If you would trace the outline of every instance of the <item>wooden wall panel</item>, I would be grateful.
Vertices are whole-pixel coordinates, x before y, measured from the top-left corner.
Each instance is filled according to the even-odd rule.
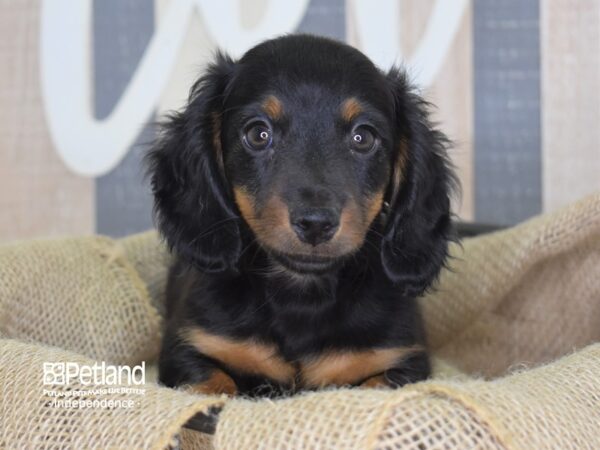
[[[96,216],[100,210],[104,219],[119,221],[121,204],[111,213],[102,209],[102,200],[96,201],[96,180],[76,175],[65,167],[53,146],[46,124],[40,87],[39,44],[40,0],[0,1],[0,241],[49,235],[90,233],[95,231]],[[600,189],[600,11],[600,0],[539,0],[539,14],[514,23],[515,32],[507,35],[518,41],[511,48],[518,52],[533,44],[525,39],[515,38],[523,29],[539,23],[539,30],[529,36],[530,40],[539,36],[541,49],[541,83],[534,92],[542,94],[534,101],[541,106],[541,154],[537,165],[542,167],[542,181],[519,171],[519,184],[542,189],[544,211],[550,211]],[[485,43],[475,38],[483,23],[492,27],[502,14],[519,18],[527,5],[537,4],[535,0],[513,2],[487,2],[489,15],[479,14],[482,4],[471,1],[437,76],[423,94],[438,107],[434,116],[443,130],[457,143],[451,154],[463,186],[462,203],[455,208],[464,219],[472,219],[482,202],[474,180],[487,180],[492,173],[502,188],[515,191],[513,183],[503,181],[502,171],[494,161],[509,158],[518,169],[521,153],[506,154],[512,147],[493,147],[494,139],[480,142],[476,152],[474,138],[485,132],[481,124],[482,110],[476,113],[475,106],[487,102],[510,102],[495,83],[474,88],[485,69],[495,74],[501,69],[516,80],[535,57],[526,55],[515,67],[502,67],[505,57],[512,57],[500,43],[487,39],[487,50],[499,53],[498,64],[492,68],[475,64],[474,59]],[[211,56],[214,46],[201,15],[196,13],[190,20],[184,44],[179,50],[170,81],[157,106],[157,115],[184,104],[189,87]],[[299,28],[337,36],[346,35],[348,42],[361,48],[361,37],[356,29],[353,0],[311,0],[310,7]],[[399,15],[400,24],[398,40],[408,61],[419,43],[436,0],[402,1]],[[270,0],[253,0],[243,3],[243,23],[250,28],[260,21]],[[520,195],[484,200],[487,207],[506,212],[515,204],[525,204],[528,200]],[[140,7],[154,3],[157,27],[170,0],[140,0]],[[500,122],[508,117],[525,131],[532,132],[533,128],[511,111],[497,115]],[[520,137],[496,125],[493,116],[487,124],[503,139]],[[481,167],[475,161],[486,151],[491,158]],[[336,21],[345,19],[346,23],[339,26]]]
[[[93,181],[73,174],[66,168],[53,148],[44,117],[39,78],[39,1],[21,0],[17,2],[0,2],[0,242],[31,237],[71,234],[84,234],[93,232],[94,222]]]
[[[474,119],[475,219],[487,223],[508,225],[520,222],[542,212],[542,182],[541,101],[540,96],[541,84],[539,0],[478,0],[473,3],[473,65]]]
[[[190,19],[184,39],[167,85],[160,98],[157,108],[157,118],[161,117],[167,111],[180,109],[185,105],[188,95],[191,86],[201,73],[207,63],[211,58],[215,50],[215,45],[212,41],[204,25],[203,20],[199,13],[195,12]],[[155,9],[156,29],[160,27],[161,19],[167,11],[168,5],[174,0],[155,0]]]
[[[444,61],[434,81],[424,92],[424,96],[436,106],[433,116],[435,121],[439,123],[440,127],[455,143],[451,156],[462,186],[462,195],[454,206],[455,212],[466,221],[474,218],[473,171],[473,94],[472,86],[473,80],[472,53],[472,5],[469,4],[463,16],[459,31],[455,36]],[[422,0],[418,1],[403,1],[400,10],[400,41],[404,58],[408,62],[422,36],[434,4],[434,0]],[[353,14],[353,0],[347,0],[347,41],[360,49],[361,44]]]
[[[461,185],[461,196],[456,202],[454,209],[463,220],[472,220],[474,216],[474,210],[473,125],[472,25],[471,6],[469,5],[464,13],[458,33],[454,37],[453,42],[436,78],[433,83],[425,92],[425,97],[437,107],[433,112],[434,121],[439,122],[440,128],[455,142],[450,154],[458,175]],[[420,34],[411,24],[418,24],[424,27],[425,21],[423,17],[430,12],[428,6],[434,4],[432,0],[417,2],[405,2],[406,15],[402,26],[407,32],[406,42],[412,47],[404,52],[414,49],[416,38]],[[417,13],[416,9],[420,9],[421,15],[420,20],[416,17]]]
[[[589,193],[600,190],[600,0],[554,0],[541,2],[542,97],[543,165],[544,211],[550,211],[576,200]]]

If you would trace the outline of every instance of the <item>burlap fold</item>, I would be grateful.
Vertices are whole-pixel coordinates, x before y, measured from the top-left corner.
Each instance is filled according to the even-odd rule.
[[[540,216],[510,229],[464,241],[462,247],[453,245],[450,269],[442,272],[438,290],[421,300],[430,344],[436,355],[448,360],[469,373],[498,376],[515,364],[531,365],[551,361],[576,349],[600,340],[600,194],[595,194],[554,213]]]
[[[127,257],[123,246],[106,237],[91,237],[39,240],[8,244],[0,247],[0,336],[47,344],[80,353],[94,359],[126,364],[134,364],[142,360],[152,360],[159,349],[161,317],[151,303],[147,285]]]
[[[517,373],[496,381],[464,380],[431,381],[406,387],[398,391],[382,390],[343,389],[308,394],[276,402],[240,400],[229,402],[222,412],[214,441],[215,448],[233,450],[260,448],[267,449],[327,448],[338,449],[596,449],[600,446],[600,344],[596,344],[546,366]]]
[[[109,407],[71,408],[53,405],[52,400],[58,397],[46,395],[44,389],[62,393],[70,391],[86,391],[99,387],[70,382],[69,386],[48,386],[43,384],[42,369],[44,363],[62,361],[91,365],[95,361],[73,353],[51,347],[46,347],[7,339],[0,341],[0,384],[2,391],[0,402],[0,448],[7,449],[161,449],[178,446],[181,427],[196,414],[206,412],[212,406],[222,406],[223,399],[216,397],[196,396],[150,384],[144,385],[144,394],[121,393],[109,395],[80,396],[79,399],[92,399],[131,400],[135,404],[132,408]],[[115,385],[112,389],[131,386]]]
[[[0,246],[0,336],[0,448],[147,448],[250,449],[257,448],[422,449],[484,448],[515,449],[600,449],[600,343],[600,306],[600,194],[596,194],[560,211],[537,218],[508,230],[468,240],[452,249],[451,270],[443,273],[437,290],[422,299],[429,339],[434,353],[467,373],[485,375],[489,380],[453,375],[447,365],[435,365],[442,377],[396,391],[386,390],[336,389],[273,401],[200,397],[147,384],[144,397],[130,395],[139,405],[132,409],[69,409],[53,407],[43,393],[42,370],[43,362],[68,361],[91,364],[96,360],[128,365],[156,359],[160,336],[160,318],[169,256],[153,231],[115,241],[100,237],[41,240]],[[214,437],[181,428],[190,418],[214,406],[223,406]],[[72,384],[69,389],[90,389]],[[127,393],[114,398],[129,398]]]

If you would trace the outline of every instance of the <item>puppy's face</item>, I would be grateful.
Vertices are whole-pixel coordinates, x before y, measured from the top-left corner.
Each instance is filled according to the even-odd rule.
[[[384,75],[366,56],[350,46],[323,38],[291,35],[267,41],[251,49],[238,62],[220,54],[192,88],[187,108],[170,116],[148,157],[159,230],[178,255],[201,270],[209,273],[238,272],[249,233],[278,263],[295,272],[314,273],[327,271],[363,246],[380,253],[380,268],[393,283],[401,285],[405,295],[419,295],[430,285],[445,260],[451,227],[449,201],[453,178],[446,159],[447,139],[430,123],[427,105],[409,84],[403,71],[395,67]],[[385,222],[380,212],[386,204]]]
[[[239,63],[239,68],[229,88],[229,95],[215,131],[220,133],[221,146],[224,175],[231,187],[239,212],[262,246],[284,267],[299,272],[324,271],[361,247],[368,231],[381,210],[399,152],[392,122],[393,102],[383,75],[365,57],[341,58],[331,55],[334,61],[328,61],[326,46],[317,58],[309,54],[303,59],[257,51],[247,54]]]

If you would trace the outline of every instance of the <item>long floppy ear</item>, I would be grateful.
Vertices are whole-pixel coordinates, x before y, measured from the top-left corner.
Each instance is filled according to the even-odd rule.
[[[448,139],[430,123],[427,103],[411,87],[404,72],[394,67],[387,76],[394,99],[397,133],[399,141],[394,172],[388,193],[390,208],[381,247],[382,264],[387,276],[408,296],[418,296],[431,286],[447,258],[448,242],[451,237],[450,193],[456,184],[446,154],[449,143]]]
[[[205,74],[192,87],[186,108],[181,112],[172,113],[162,125],[161,135],[147,156],[148,171],[155,200],[155,216],[157,226],[171,250],[203,271],[220,272],[235,268],[241,249],[241,238],[237,222],[238,217],[233,206],[224,175],[223,169],[220,126],[224,100],[233,75],[235,64],[231,59],[218,53],[215,62],[209,66]]]

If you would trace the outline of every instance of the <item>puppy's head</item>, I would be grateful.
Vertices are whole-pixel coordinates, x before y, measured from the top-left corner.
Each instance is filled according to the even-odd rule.
[[[171,247],[205,271],[221,271],[235,268],[243,248],[242,243],[246,230],[272,258],[291,271],[306,273],[325,272],[363,247],[366,239],[380,250],[382,266],[389,278],[403,286],[406,293],[421,293],[436,276],[445,257],[449,227],[449,174],[445,157],[445,138],[430,126],[425,104],[411,89],[399,69],[384,75],[362,53],[344,44],[310,36],[289,36],[261,43],[235,62],[221,55],[192,89],[187,109],[170,117],[163,135],[149,156],[159,227]]]

